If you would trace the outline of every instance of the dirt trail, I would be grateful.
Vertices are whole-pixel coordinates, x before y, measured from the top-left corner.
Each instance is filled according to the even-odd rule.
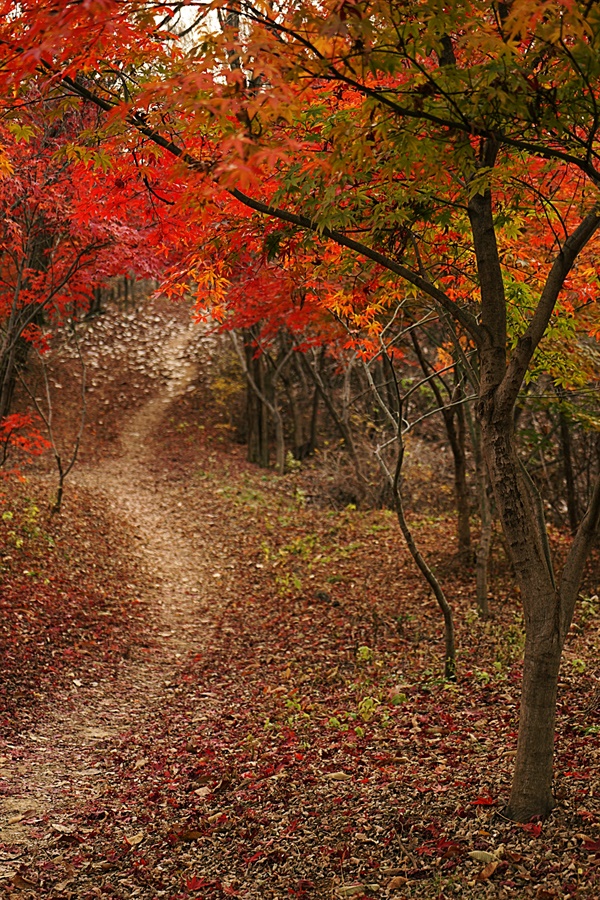
[[[106,779],[110,779],[112,743],[129,730],[141,731],[158,703],[165,702],[170,681],[188,653],[207,645],[217,626],[219,608],[227,603],[227,586],[212,577],[216,566],[223,570],[228,562],[226,549],[215,542],[206,527],[192,542],[177,527],[176,510],[164,484],[156,484],[144,463],[150,444],[149,437],[157,429],[170,404],[189,386],[195,375],[195,366],[186,359],[186,349],[194,336],[194,325],[183,329],[164,347],[164,368],[168,374],[166,383],[124,428],[121,438],[122,455],[97,467],[79,470],[75,482],[106,497],[117,515],[129,523],[138,539],[127,551],[138,554],[153,586],[149,595],[149,627],[159,649],[124,662],[117,678],[95,683],[74,682],[72,704],[57,702],[57,711],[35,731],[22,737],[22,760],[17,764],[0,759],[0,773],[10,786],[10,796],[3,798],[0,808],[0,841],[21,845],[24,853],[34,841],[35,820],[49,813],[56,828],[68,828],[69,813],[101,793]]]

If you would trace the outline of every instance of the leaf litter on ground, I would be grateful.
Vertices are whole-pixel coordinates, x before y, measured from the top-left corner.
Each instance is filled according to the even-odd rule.
[[[196,387],[172,404],[165,425],[154,433],[148,466],[166,518],[191,545],[207,531],[229,550],[214,568],[222,600],[209,645],[192,646],[162,687],[164,698],[136,727],[100,738],[85,763],[103,774],[94,798],[77,801],[69,774],[53,809],[27,811],[35,841],[0,843],[0,886],[8,897],[256,898],[387,897],[396,898],[590,898],[599,891],[598,748],[587,705],[598,675],[598,603],[590,599],[582,608],[565,654],[559,706],[556,789],[559,805],[548,821],[517,826],[503,818],[515,748],[523,630],[512,580],[497,547],[492,620],[482,623],[473,612],[473,572],[461,572],[452,561],[453,523],[447,518],[416,521],[419,542],[444,577],[458,618],[459,683],[447,684],[440,679],[442,638],[439,614],[416,574],[389,512],[323,508],[311,498],[304,469],[280,478],[250,467],[222,427],[201,371]],[[23,661],[8,667],[18,705],[7,698],[0,763],[28,758],[28,724],[55,706],[66,729],[75,702],[66,681],[104,680],[124,646],[143,638],[145,603],[132,618],[131,596],[144,598],[149,575],[128,550],[137,540],[96,498],[74,493],[64,516],[49,528],[61,552],[52,554],[24,543],[2,572],[10,648],[24,647]],[[57,621],[66,614],[60,603],[54,608],[42,580],[19,573],[49,563],[52,585],[73,584],[75,634],[60,635]],[[99,652],[80,654],[86,637],[78,621],[84,613]],[[6,501],[23,511],[23,497],[7,486]],[[93,510],[101,532],[84,525],[84,508]],[[191,595],[199,587],[187,582],[180,589]],[[11,782],[0,781],[0,789],[10,797]],[[42,490],[34,477],[27,491]]]

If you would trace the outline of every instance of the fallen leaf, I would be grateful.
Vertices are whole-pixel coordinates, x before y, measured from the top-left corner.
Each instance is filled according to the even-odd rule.
[[[400,888],[407,883],[407,878],[402,876],[395,876],[386,884],[386,889],[389,891],[396,890]]]
[[[339,771],[340,772],[329,773],[324,776],[330,780],[339,781],[351,780],[353,776],[345,772]]]
[[[76,826],[65,825],[58,823],[51,823],[51,828],[57,832],[61,834],[69,835],[74,834],[76,830]]]
[[[208,822],[212,824],[216,822],[223,816],[223,812],[217,812],[208,817]]]
[[[481,863],[488,864],[496,860],[496,858],[494,854],[487,851],[480,851],[477,850],[468,852],[468,856],[475,861]]]
[[[530,834],[535,837],[539,837],[542,831],[542,822],[534,822],[521,825],[522,829]]]
[[[130,836],[125,836],[125,839],[130,846],[134,847],[139,845],[144,840],[145,836],[145,832],[138,832],[137,834]]]
[[[481,870],[477,876],[477,881],[483,882],[488,880],[493,875],[497,868],[499,864],[499,860],[495,860],[490,862]]]
[[[363,885],[359,883],[355,883],[355,884],[337,887],[336,890],[337,894],[343,897],[349,897],[357,895],[364,893],[365,889]]]
[[[17,873],[10,879],[12,884],[21,889],[25,890],[38,887],[37,883],[27,879]]]
[[[583,841],[583,849],[589,852],[595,853],[600,852],[600,841],[588,840]]]
[[[208,883],[204,877],[200,878],[194,875],[194,876],[186,881],[186,889],[189,891],[197,891],[206,886]]]
[[[197,830],[191,829],[183,829],[177,833],[177,837],[183,841],[190,842],[196,840],[202,836],[202,832]]]

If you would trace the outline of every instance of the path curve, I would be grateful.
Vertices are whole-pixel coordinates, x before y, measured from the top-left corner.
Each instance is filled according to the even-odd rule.
[[[22,737],[23,759],[17,763],[4,762],[3,777],[8,782],[10,795],[3,799],[0,811],[0,841],[21,846],[23,854],[37,843],[35,821],[50,813],[54,826],[68,828],[69,814],[100,794],[110,774],[111,744],[127,731],[143,729],[157,705],[166,702],[168,688],[188,654],[208,646],[218,625],[219,613],[227,604],[226,594],[212,577],[215,567],[224,568],[228,563],[227,548],[216,543],[206,528],[192,541],[178,528],[166,487],[155,482],[145,465],[150,436],[156,430],[172,402],[186,390],[196,376],[196,367],[186,354],[199,326],[190,325],[177,333],[164,347],[163,364],[167,382],[134,416],[121,433],[121,456],[92,467],[82,468],[72,480],[105,498],[117,516],[129,523],[137,538],[137,547],[125,550],[137,554],[155,587],[149,590],[148,626],[159,639],[158,652],[125,662],[116,680],[78,686],[73,709],[65,713],[64,704],[36,730]],[[98,767],[99,755],[107,765]]]

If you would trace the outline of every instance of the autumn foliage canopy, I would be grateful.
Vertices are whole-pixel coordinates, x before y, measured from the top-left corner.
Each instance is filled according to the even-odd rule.
[[[259,327],[263,343],[285,326],[302,350],[312,343],[353,349],[364,359],[401,357],[404,337],[420,323],[435,319],[446,332],[439,366],[460,365],[475,395],[483,454],[520,589],[528,628],[519,745],[509,815],[522,820],[552,809],[552,758],[558,669],[584,566],[600,525],[600,483],[595,485],[562,572],[554,573],[540,501],[519,460],[513,424],[520,393],[543,372],[559,392],[583,391],[597,379],[600,138],[600,10],[597,4],[567,0],[438,3],[343,0],[293,3],[211,2],[154,3],[110,0],[6,3],[0,3],[1,175],[4,207],[20,217],[23,200],[12,210],[10,197],[25,195],[41,223],[24,243],[25,226],[11,221],[3,237],[1,314],[7,324],[17,314],[26,324],[17,337],[36,341],[35,318],[39,306],[69,315],[95,280],[126,269],[157,274],[172,297],[195,291],[199,315],[209,315],[227,328]],[[570,412],[595,429],[599,421],[573,407]],[[402,408],[391,415],[401,442]],[[4,358],[16,340],[6,325]]]

